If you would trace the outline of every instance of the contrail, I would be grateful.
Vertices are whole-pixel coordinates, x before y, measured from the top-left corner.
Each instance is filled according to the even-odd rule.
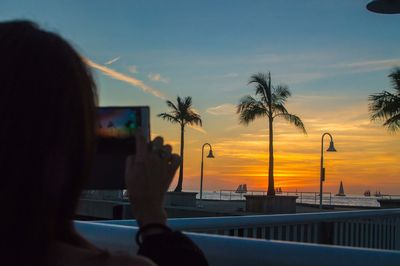
[[[163,100],[167,100],[167,98],[163,93],[156,89],[143,83],[142,81],[130,76],[124,74],[114,70],[102,65],[96,63],[87,58],[83,58],[84,62],[89,66],[98,70],[102,72],[103,74],[108,76],[114,79],[122,81],[139,88],[143,91],[151,94],[158,98],[162,99]],[[195,130],[204,134],[208,133],[202,128],[198,126],[193,126],[189,125],[189,127]]]
[[[127,83],[139,88],[143,91],[151,94],[158,98],[163,99],[161,100],[166,100],[167,98],[163,93],[156,89],[143,83],[142,81],[130,76],[124,74],[114,70],[102,65],[96,63],[87,58],[83,58],[83,59],[87,65],[100,71],[104,74],[110,77]]]
[[[120,58],[120,56],[117,57],[112,59],[104,63],[105,65],[109,65],[119,60]]]

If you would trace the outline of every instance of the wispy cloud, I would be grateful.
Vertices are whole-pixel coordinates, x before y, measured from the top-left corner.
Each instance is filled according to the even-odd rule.
[[[202,134],[207,134],[206,129],[205,131],[202,127],[193,125],[188,125],[188,127],[199,132],[204,133]]]
[[[255,139],[253,138],[258,138],[267,139],[268,135],[266,134],[256,134],[248,133],[244,133],[239,135],[242,136],[240,137]]]
[[[388,59],[368,60],[351,62],[334,64],[325,66],[316,71],[297,73],[280,74],[276,75],[276,80],[282,80],[288,84],[295,84],[307,82],[328,77],[350,73],[358,73],[379,71],[392,68],[400,65],[400,57],[395,59]]]
[[[285,84],[295,84],[307,82],[312,81],[326,77],[327,75],[326,73],[316,72],[303,72],[301,73],[292,73],[276,75],[275,77],[278,81],[280,80],[284,81]]]
[[[237,131],[237,130],[242,128],[243,126],[238,124],[236,125],[230,126],[225,128],[224,131],[229,132],[233,131]]]
[[[224,74],[217,77],[224,78],[232,78],[237,77],[240,75],[237,73],[228,73]]]
[[[96,69],[100,71],[105,75],[117,80],[127,83],[136,87],[147,93],[151,94],[156,97],[161,99],[166,100],[167,98],[162,92],[146,84],[142,81],[130,76],[124,74],[117,71],[96,63],[87,58],[84,58],[84,61],[91,67]]]
[[[307,102],[324,100],[327,101],[334,101],[343,100],[348,96],[344,95],[339,95],[332,93],[333,94],[325,95],[317,95],[311,94],[305,95],[307,94],[298,94],[291,97],[295,100],[293,101],[296,101]]]
[[[324,52],[301,53],[297,53],[287,54],[289,53],[261,54],[253,55],[244,60],[247,63],[259,63],[278,64],[295,63],[307,64],[310,62],[316,63],[331,59],[333,55],[326,51]]]
[[[120,59],[120,56],[116,57],[104,63],[106,65],[110,65],[114,63]]]
[[[131,73],[135,74],[138,73],[137,66],[133,65],[132,65],[128,67],[128,71]]]
[[[329,67],[350,70],[356,72],[369,72],[387,69],[400,65],[400,58],[396,58],[394,59],[390,59],[368,60],[354,62],[336,64]]]
[[[213,115],[230,115],[235,114],[236,110],[236,106],[232,104],[226,103],[227,104],[222,104],[217,106],[206,109],[206,112]]]
[[[157,73],[150,73],[148,76],[149,79],[153,81],[165,83],[169,83],[169,79],[161,76],[161,74]]]

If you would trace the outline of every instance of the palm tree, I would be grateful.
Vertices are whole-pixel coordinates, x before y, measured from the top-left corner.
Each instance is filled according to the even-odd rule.
[[[198,125],[202,126],[202,121],[200,115],[195,112],[192,108],[192,97],[186,97],[182,100],[178,95],[177,100],[177,105],[168,100],[166,101],[167,105],[171,110],[169,113],[161,113],[157,116],[172,123],[180,124],[181,134],[181,139],[180,152],[181,160],[179,174],[179,178],[178,183],[174,191],[177,192],[182,192],[183,176],[183,170],[184,148],[184,130],[186,125]]]
[[[135,129],[135,125],[131,119],[128,119],[126,123],[125,122],[125,127],[127,128],[129,136],[132,136],[133,134],[133,130]]]
[[[270,196],[275,195],[274,180],[274,161],[273,138],[273,123],[275,119],[281,117],[298,128],[301,129],[304,134],[307,134],[306,130],[302,121],[299,117],[293,114],[290,114],[284,106],[288,97],[292,96],[287,86],[280,85],[276,86],[271,86],[271,77],[270,72],[268,74],[260,73],[252,75],[248,84],[255,84],[255,97],[248,95],[244,96],[240,101],[237,107],[237,112],[239,116],[240,123],[246,125],[258,118],[266,117],[268,119],[269,133],[269,161],[268,184],[268,190],[267,195]]]
[[[394,93],[389,92],[384,90],[380,93],[373,94],[369,96],[369,102],[370,100],[369,108],[371,115],[371,121],[380,120],[384,120],[383,126],[387,127],[389,131],[395,132],[400,130],[400,68],[395,68],[388,76],[390,79]]]

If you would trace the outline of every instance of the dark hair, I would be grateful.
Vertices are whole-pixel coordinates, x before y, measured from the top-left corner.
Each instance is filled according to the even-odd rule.
[[[0,225],[0,260],[5,261],[7,265],[39,265],[45,261],[50,241],[59,240],[77,245],[82,242],[74,232],[72,222],[82,187],[89,174],[94,144],[95,107],[97,102],[96,89],[91,74],[79,54],[63,39],[59,35],[39,29],[37,25],[28,21],[11,21],[0,23],[0,198],[0,210],[2,214]]]

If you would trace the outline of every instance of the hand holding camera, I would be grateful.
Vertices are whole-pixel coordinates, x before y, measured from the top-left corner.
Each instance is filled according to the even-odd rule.
[[[165,224],[166,216],[163,207],[164,196],[180,164],[180,157],[172,153],[172,147],[164,144],[163,138],[157,137],[150,143],[150,120],[148,107],[102,107],[97,110],[98,114],[97,145],[92,177],[87,187],[89,189],[123,189],[127,188],[130,200],[133,206],[134,214],[140,225],[151,223]]]
[[[154,223],[165,224],[166,216],[163,207],[164,196],[180,164],[180,157],[176,154],[171,154],[172,149],[170,145],[164,145],[162,137],[156,137],[149,145],[144,136],[140,134],[136,134],[136,154],[128,157],[126,163],[125,179],[129,195],[137,221],[142,226],[146,224]]]

